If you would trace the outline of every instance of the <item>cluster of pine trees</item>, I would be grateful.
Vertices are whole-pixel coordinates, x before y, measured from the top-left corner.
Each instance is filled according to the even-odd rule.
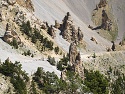
[[[38,67],[37,71],[29,78],[27,73],[26,72],[22,70],[22,65],[18,62],[13,63],[8,59],[4,61],[6,62],[1,62],[0,65],[0,73],[8,77],[10,77],[10,81],[13,85],[15,89],[15,91],[14,92],[18,94],[38,94],[42,92],[42,93],[49,94],[60,94],[58,93],[67,94],[81,94],[85,93],[102,94],[109,94],[109,92],[112,94],[124,94],[125,90],[125,76],[118,71],[115,72],[116,79],[112,82],[109,80],[111,80],[110,77],[108,78],[102,74],[98,71],[89,71],[85,69],[85,80],[81,79],[79,75],[72,71],[67,69],[66,74],[66,78],[67,79],[63,80],[57,76],[54,72],[45,72],[42,67]],[[67,63],[63,63],[68,61],[66,57],[60,60],[61,64],[65,65]],[[58,66],[59,69],[62,70],[62,66],[61,68]],[[112,72],[112,70],[110,67],[110,72]],[[51,57],[50,60],[52,59]]]
[[[20,30],[25,34],[29,37],[27,38],[30,38],[32,43],[34,43],[35,44],[38,40],[42,45],[41,44],[42,48],[39,50],[43,51],[48,50],[53,50],[54,49],[53,44],[53,42],[49,40],[48,39],[48,38],[43,36],[37,28],[32,28],[30,24],[30,21],[26,21],[28,22],[24,22],[21,26]],[[58,49],[56,49],[56,52],[58,52]]]

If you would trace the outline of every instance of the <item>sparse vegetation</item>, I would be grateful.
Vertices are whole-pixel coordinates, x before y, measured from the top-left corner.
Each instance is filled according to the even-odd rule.
[[[45,72],[44,73],[43,68],[38,68],[36,74],[35,72],[34,81],[38,83],[39,88],[40,88],[47,94],[59,94],[59,92],[69,94],[85,93],[87,92],[95,94],[108,94],[108,81],[104,75],[100,74],[98,71],[92,72],[93,71],[89,72],[87,71],[85,75],[86,76],[85,81],[82,80],[79,76],[79,75],[74,72],[70,71],[67,71],[66,74],[66,79],[65,81],[61,79],[60,79],[56,76],[54,72],[50,73],[51,72]]]
[[[34,57],[34,56],[30,51],[29,49],[27,52],[24,51],[23,55],[28,56]]]
[[[53,42],[49,40],[47,39],[49,38],[42,36],[44,35],[41,35],[39,30],[37,28],[33,28],[30,26],[30,22],[28,20],[25,24],[25,21],[22,25],[20,30],[28,36],[28,39],[31,38],[31,42],[35,44],[37,43],[35,42],[39,41],[41,44],[40,43],[41,47],[39,47],[43,49],[38,49],[42,51],[51,50],[52,52],[53,48]],[[58,49],[56,49],[56,52],[58,52]]]
[[[58,46],[54,48],[55,53],[58,54],[59,52],[59,47]]]
[[[124,86],[125,82],[125,76],[123,75],[122,77],[121,75],[119,76],[118,77],[112,84],[112,94],[124,94],[125,90],[125,84]]]
[[[32,33],[32,29],[30,25],[30,21],[26,21],[28,22],[23,22],[21,26],[20,30],[24,33],[29,37],[31,37]]]
[[[108,79],[98,71],[93,72],[95,71],[90,71],[90,72],[86,70],[85,71],[85,77],[86,77],[84,82],[86,87],[87,87],[86,90],[87,92],[91,92],[95,94],[108,94],[109,90],[108,92],[108,85],[109,87],[108,80]]]
[[[43,68],[38,68],[36,74],[35,72],[34,81],[36,81],[39,86],[39,88],[40,88],[47,94],[51,94],[49,93],[54,94],[59,94],[59,92],[65,93],[68,94],[73,94],[73,93],[75,94],[80,87],[80,90],[82,90],[81,87],[82,85],[79,84],[83,81],[81,80],[80,80],[78,76],[73,73],[69,71],[67,73],[67,81],[69,81],[67,84],[67,82],[62,80],[61,78],[60,80],[54,72],[50,73],[51,72],[45,72],[44,73]]]
[[[47,60],[51,65],[55,66],[56,64],[55,58],[50,56],[48,56],[48,60]]]
[[[61,58],[59,62],[57,62],[57,69],[61,71],[68,67],[68,63],[69,59],[67,54],[67,56],[64,55],[62,59]]]
[[[93,0],[94,4],[90,3],[91,0],[83,0],[87,7],[82,11],[78,9],[81,13],[77,12],[77,10],[73,10],[70,15],[69,11],[64,18],[62,23],[57,23],[57,28],[49,27],[49,25],[56,17],[60,21],[60,16],[67,10],[71,11],[70,9],[64,6],[58,8],[54,6],[54,11],[51,16],[46,13],[41,18],[45,18],[40,21],[36,16],[40,16],[39,13],[35,16],[28,8],[26,10],[25,7],[32,5],[30,0],[2,0],[0,7],[0,18],[2,22],[0,26],[1,44],[0,53],[1,51],[0,69],[0,94],[125,94],[125,66],[124,61],[125,52],[120,50],[122,49],[122,46],[124,50],[125,39],[121,42],[121,46],[115,45],[114,41],[112,47],[108,40],[115,41],[116,37],[118,42],[122,38],[117,34],[122,35],[124,29],[122,24],[125,21],[121,21],[121,18],[117,18],[121,15],[115,15],[115,19],[113,15],[118,12],[120,14],[125,14],[122,8],[122,4],[120,8],[120,6],[110,2],[114,7],[109,7],[110,4],[105,5],[104,7],[99,9],[100,5]],[[70,46],[69,55],[65,55],[60,59],[60,55],[61,55],[67,52],[69,44],[67,42],[75,44],[74,48]],[[94,18],[88,17],[91,13],[90,12],[95,3],[97,4],[96,7],[97,9],[93,11],[92,16]],[[1,63],[6,57],[12,57],[12,60],[21,60],[18,62],[12,62],[8,59]],[[92,24],[92,19],[95,24],[95,28],[89,24],[90,29],[92,30],[88,30],[86,26],[88,23]],[[47,6],[49,5],[45,11],[49,12],[49,7],[54,5],[57,6],[55,1],[52,5],[47,2]],[[40,0],[36,0],[34,7],[39,10],[38,4]],[[90,41],[88,41],[91,36],[91,34],[96,44],[94,44]],[[62,37],[58,35],[55,39],[59,39],[58,41],[52,40],[59,32]],[[101,13],[106,11],[107,15],[106,19],[103,19],[104,14]],[[31,73],[31,75],[22,70],[21,62],[23,65],[23,69],[26,69],[26,71]],[[12,50],[7,44],[2,42],[8,42],[14,49]],[[74,2],[72,2],[76,0],[71,0],[72,3],[69,1],[71,6],[70,7],[72,10],[72,4],[74,6]],[[108,47],[107,51],[111,51],[111,49],[114,51],[120,51],[118,52],[108,52],[104,49]],[[38,67],[36,72],[33,70],[40,65],[45,67]],[[76,7],[83,4],[78,1]],[[85,32],[85,42],[83,39],[83,32]],[[55,71],[57,75],[53,72],[46,71],[46,70]],[[50,23],[44,22],[44,20],[49,20]],[[78,25],[82,26],[81,29],[76,27]],[[25,51],[21,54],[26,56],[20,56],[20,52]],[[4,35],[8,35],[3,37],[2,36],[5,30],[6,31]],[[52,56],[57,55],[54,57],[48,56],[48,53],[50,56],[52,52]],[[103,2],[108,0],[99,0],[104,4]],[[91,53],[94,49],[97,53]],[[61,41],[61,43],[56,43],[59,45],[55,45],[55,43]],[[6,93],[2,90],[2,89],[6,89]],[[66,5],[64,1],[62,5]],[[117,8],[116,12],[113,8]],[[6,29],[4,27],[7,22]],[[84,17],[82,18],[81,17],[83,13]],[[85,67],[89,70],[84,70]],[[98,36],[99,33],[102,37]],[[30,57],[34,57],[35,54],[35,59]],[[9,4],[13,2],[15,4]],[[88,14],[84,15],[84,12]],[[71,19],[75,17],[75,20]],[[99,28],[101,30],[95,30]],[[64,52],[62,48],[66,50]],[[17,48],[19,50],[13,50]],[[59,62],[55,61],[59,59]],[[10,89],[13,89],[12,93]],[[44,9],[45,6],[41,7]],[[63,37],[66,41],[62,39]],[[36,48],[39,50],[37,52]],[[55,69],[56,66],[58,70]],[[23,5],[23,7],[19,7]],[[64,46],[61,48],[59,47]],[[58,11],[61,10],[61,12]]]
[[[16,49],[18,49],[18,44],[16,40],[17,39],[13,39],[13,41],[9,44],[12,46]]]
[[[22,68],[20,63],[18,62],[13,63],[7,59],[4,63],[0,65],[0,73],[1,73],[6,76],[10,77],[10,81],[13,85],[15,89],[15,92],[19,94],[28,94],[28,92],[32,93],[33,94],[38,94],[38,89],[46,94],[58,94],[60,93],[65,94],[63,93],[70,94],[88,93],[99,94],[109,94],[109,90],[112,94],[124,94],[125,90],[125,85],[124,87],[125,81],[125,76],[118,71],[117,70],[115,74],[117,77],[115,81],[111,82],[102,74],[98,71],[89,71],[85,69],[85,78],[86,79],[82,80],[79,75],[74,72],[70,70],[67,70],[66,73],[66,78],[65,80],[59,79],[57,75],[53,72],[45,72],[42,67],[38,67],[37,71],[35,72],[33,76],[33,80],[31,81],[30,90],[29,92],[28,90],[27,83],[29,83],[29,78],[25,72],[26,71],[22,71]],[[66,57],[61,61],[67,61]],[[111,67],[109,67],[109,71],[113,71]]]
[[[27,94],[27,89],[26,84],[29,80],[29,78],[25,72],[26,71],[22,71],[22,68],[20,62],[18,62],[12,63],[11,60],[10,62],[8,58],[7,61],[6,59],[4,63],[0,65],[0,73],[1,73],[6,76],[9,76],[11,78],[10,81],[13,85],[15,89],[18,94]]]

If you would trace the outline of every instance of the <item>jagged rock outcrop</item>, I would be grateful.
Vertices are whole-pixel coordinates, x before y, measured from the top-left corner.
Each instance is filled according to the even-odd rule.
[[[71,64],[73,71],[74,69],[74,72],[79,74],[81,78],[85,79],[84,78],[84,70],[83,65],[81,59],[80,52],[77,51],[76,44],[73,42],[72,42],[69,49],[69,58],[70,66]]]
[[[91,28],[91,26],[89,26],[90,29],[95,30],[99,30],[97,33],[101,36],[111,41],[116,39],[116,37],[118,33],[118,25],[116,21],[115,17],[113,13],[112,8],[110,4],[110,1],[106,0],[100,0],[99,4],[97,4],[95,9],[93,11],[92,15],[92,19],[94,23],[96,26],[97,27]]]
[[[75,64],[75,60],[78,53],[77,50],[76,45],[73,41],[70,45],[69,50],[69,55],[70,65],[73,66],[71,65]]]
[[[58,29],[60,28],[60,24],[56,21],[58,20],[55,20],[55,26],[54,27]]]
[[[30,10],[34,11],[34,8],[31,0],[16,0],[18,4],[29,9]]]
[[[7,3],[10,5],[14,5],[16,2],[16,0],[7,0]]]
[[[31,0],[25,0],[26,6],[27,8],[32,10],[33,12],[34,10],[34,8]]]
[[[90,40],[96,43],[97,44],[98,44],[97,40],[93,37],[92,36]]]
[[[100,0],[99,4],[98,5],[99,8],[105,7],[107,3],[107,0]]]
[[[2,8],[3,6],[8,8],[9,5],[8,4],[6,1],[2,0],[1,3]]]
[[[106,30],[110,31],[111,29],[112,22],[111,21],[108,17],[107,12],[106,14],[105,10],[102,10],[102,22],[101,27],[105,30]]]
[[[12,29],[10,24],[7,23],[6,27],[6,31],[4,35],[3,40],[8,43],[10,43],[15,39],[19,45],[21,42],[21,40],[15,30]]]
[[[66,74],[67,70],[65,68],[61,73],[61,79],[65,81],[66,79]]]
[[[45,30],[48,30],[49,26],[47,22],[43,22],[41,25],[41,28]]]
[[[77,35],[79,43],[81,41],[82,41],[84,36],[79,26],[78,29],[78,34]]]
[[[48,28],[48,33],[51,37],[52,35],[52,39],[53,38],[56,36],[55,31],[52,25]]]
[[[75,41],[77,45],[79,43],[83,40],[83,32],[82,34],[81,30],[79,26],[77,30],[75,26],[73,23],[73,18],[72,20],[71,16],[69,12],[66,13],[68,14],[64,17],[63,22],[60,27],[61,33],[61,34],[63,37],[65,39],[69,42]]]
[[[23,21],[24,23],[26,19],[25,15],[26,14],[22,12],[24,11],[18,11],[20,12],[16,12],[16,17],[15,15],[14,22],[15,22],[19,25],[22,25]],[[17,10],[18,10],[18,9],[17,8]]]

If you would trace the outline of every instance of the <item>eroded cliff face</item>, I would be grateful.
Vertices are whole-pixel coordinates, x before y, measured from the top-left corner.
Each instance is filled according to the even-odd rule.
[[[8,43],[11,44],[15,39],[18,45],[19,44],[21,43],[21,39],[19,37],[17,33],[14,29],[15,28],[12,28],[11,24],[7,23],[6,26],[6,31],[3,37],[3,40]]]
[[[100,0],[100,2],[98,3],[93,11],[92,18],[93,21],[96,26],[93,30],[98,30],[98,34],[99,34],[103,37],[111,41],[114,40],[116,40],[118,31],[117,23],[115,18],[113,14],[111,6],[110,6],[108,1],[106,0]]]
[[[34,8],[31,0],[16,0],[17,3],[22,6],[27,8],[32,11],[34,11]]]
[[[109,4],[112,6],[112,11],[117,23],[118,27],[118,34],[116,42],[118,42],[124,39],[125,33],[125,21],[124,17],[125,13],[125,0],[110,0]]]
[[[64,18],[62,23],[59,29],[60,29],[62,37],[68,41],[70,43],[74,41],[77,45],[79,44],[83,44],[83,36],[84,36],[79,26],[77,29],[76,27],[71,16],[69,12],[67,12],[67,14]]]
[[[76,73],[78,73],[83,80],[84,78],[84,70],[83,61],[82,63],[80,52],[78,52],[75,42],[73,42],[70,44],[69,51],[69,63],[72,68],[72,70]]]

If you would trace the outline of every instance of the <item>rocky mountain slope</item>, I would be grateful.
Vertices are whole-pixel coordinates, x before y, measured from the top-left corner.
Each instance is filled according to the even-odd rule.
[[[2,63],[9,57],[12,62],[19,61],[22,65],[22,69],[26,71],[30,77],[36,71],[38,67],[43,67],[44,71],[54,72],[59,78],[63,76],[66,80],[65,74],[66,76],[66,69],[70,69],[69,67],[70,65],[71,69],[77,73],[84,79],[84,68],[88,70],[96,70],[107,76],[107,73],[111,67],[114,72],[118,71],[117,70],[124,74],[125,74],[125,58],[124,60],[125,54],[125,37],[124,33],[125,28],[124,26],[125,22],[124,15],[125,14],[124,7],[125,1],[123,0],[80,0],[51,0],[53,1],[47,0],[0,0],[0,59]],[[56,66],[52,66],[48,59],[49,56],[54,57],[56,63],[55,65],[63,61],[63,60],[68,52],[69,62],[66,62],[66,64],[62,64],[64,70],[57,70]],[[0,78],[5,85],[6,86],[1,87],[2,91],[2,93],[10,88],[13,90],[12,85],[4,79]],[[116,78],[112,73],[111,75],[111,79]],[[72,48],[73,43],[75,43],[75,47]],[[2,89],[4,87],[7,89]],[[8,83],[10,86],[9,88]]]
[[[97,50],[95,51],[106,50],[104,49],[108,46],[109,47],[111,46],[110,42],[105,39],[101,37],[95,32],[91,31],[93,30],[88,29],[88,25],[92,23],[91,18],[91,13],[92,11],[95,7],[97,3],[98,2],[90,2],[92,6],[87,6],[88,1],[82,1],[84,0],[76,1],[75,0],[72,2],[65,0],[58,2],[55,0],[52,3],[51,1],[51,6],[48,0],[46,1],[45,1],[37,0],[39,1],[33,0],[33,2],[36,12],[35,10],[35,15],[39,18],[44,21],[46,21],[51,24],[54,24],[55,20],[59,21],[57,22],[61,22],[62,18],[67,12],[70,12],[71,15],[73,20],[74,20],[74,24],[75,24],[80,27],[84,35],[84,40],[87,41],[87,48],[90,50]],[[90,40],[92,36],[97,38],[95,39],[97,40],[99,45],[98,45],[94,43]],[[91,43],[93,46],[92,48],[90,45]],[[103,44],[100,42],[103,41]],[[77,13],[78,11],[79,9],[79,13]],[[76,5],[76,9],[75,7]]]

